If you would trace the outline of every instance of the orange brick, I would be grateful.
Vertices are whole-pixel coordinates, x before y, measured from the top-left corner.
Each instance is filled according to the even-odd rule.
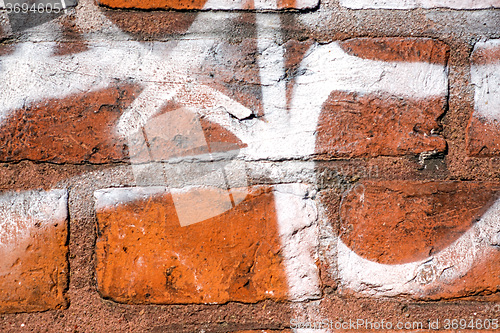
[[[444,112],[446,104],[445,97],[430,98],[425,100],[415,100],[382,94],[374,94],[366,95],[336,91],[331,93],[328,99],[324,104],[318,125],[318,132],[316,144],[316,152],[328,158],[378,156],[395,156],[419,153],[429,151],[442,152],[446,151],[446,141],[440,136],[432,133],[439,130],[440,126],[438,119]]]
[[[132,86],[118,88],[114,87],[95,92],[71,96],[63,100],[49,100],[30,106],[23,110],[16,110],[13,115],[2,122],[0,129],[0,144],[3,148],[0,152],[0,160],[7,161],[17,161],[25,159],[63,163],[80,163],[84,162],[101,163],[121,160],[126,157],[126,140],[118,139],[115,134],[115,125],[121,114],[121,109],[133,100],[136,91]]]
[[[62,190],[55,190],[48,192],[28,192],[12,194],[3,194],[0,198],[0,244],[0,306],[0,313],[41,311],[66,307],[64,292],[67,286],[68,275],[67,252],[67,193]]]
[[[388,295],[384,290],[404,290],[415,298],[433,299],[488,295],[496,292],[500,283],[500,266],[498,262],[499,254],[497,248],[499,242],[495,237],[495,222],[497,218],[499,183],[485,182],[462,182],[430,181],[426,182],[404,181],[366,181],[359,184],[344,197],[340,209],[340,237],[343,243],[357,255],[370,262],[363,263],[376,270],[379,263],[381,271],[387,271],[387,281],[380,277],[379,286],[368,287],[362,292],[368,292],[373,295]],[[388,272],[392,269],[397,271],[398,267],[407,267],[401,276],[409,280],[400,288]],[[352,271],[347,262],[341,262],[340,278],[353,279]],[[345,285],[359,286],[351,280]],[[473,261],[467,256],[475,256]]]
[[[474,224],[489,206],[500,188],[500,184],[451,182],[367,181],[348,194],[343,200],[340,216],[342,222],[341,229],[342,240],[358,254],[368,259],[387,264],[398,264],[423,259],[441,250],[454,241]]]
[[[179,224],[171,194],[161,187],[100,190],[96,192],[96,200],[99,236],[96,247],[97,259],[97,277],[100,294],[105,297],[124,303],[222,303],[230,301],[255,302],[265,299],[284,300],[287,296],[287,283],[281,263],[280,242],[277,231],[273,194],[265,188],[255,187],[244,201],[231,210],[202,222],[183,227]]]
[[[382,86],[377,90],[369,92],[364,91],[377,82],[378,72],[365,63],[365,68],[359,70],[364,73],[372,73],[374,77],[363,83],[364,75],[355,80],[360,87],[360,91],[336,90],[331,91],[327,100],[323,103],[317,129],[316,152],[324,158],[342,158],[382,156],[397,156],[430,152],[446,152],[446,140],[439,134],[441,130],[440,117],[445,113],[447,102],[447,93],[442,82],[433,85],[429,95],[417,98],[404,91],[406,84],[410,90],[411,83],[405,82],[400,78],[393,78],[401,81],[401,92],[394,94],[384,91],[386,87]],[[435,69],[441,67],[443,77],[448,59],[449,47],[444,43],[426,38],[354,38],[338,43],[342,50],[354,58],[345,59],[366,59],[372,61],[403,64],[418,63],[424,66],[431,66]],[[420,77],[415,80],[434,80],[431,74],[428,78]],[[384,68],[380,80],[384,78]],[[387,82],[386,86],[390,86],[392,82]],[[353,71],[351,75],[359,75]]]

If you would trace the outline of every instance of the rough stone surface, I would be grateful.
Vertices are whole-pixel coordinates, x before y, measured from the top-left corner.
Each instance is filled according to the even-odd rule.
[[[432,331],[425,324],[439,319],[442,331],[444,318],[474,320],[499,317],[498,242],[499,203],[484,203],[500,178],[500,157],[490,116],[497,113],[493,101],[498,54],[494,40],[500,37],[498,9],[485,8],[499,3],[482,1],[354,1],[327,0],[304,10],[305,2],[204,2],[200,11],[191,3],[129,1],[133,8],[115,9],[92,0],[81,0],[77,6],[55,14],[0,13],[0,188],[3,194],[68,188],[68,282],[64,293],[68,306],[0,314],[0,332],[152,332],[171,333],[261,331],[278,332],[292,328],[292,320],[311,322],[357,320],[423,323],[423,332]],[[101,291],[101,255],[106,231],[96,228],[106,206],[124,217],[109,228],[134,220],[150,206],[157,212],[173,211],[175,198],[187,193],[198,209],[185,205],[185,212],[199,217],[201,213],[218,213],[211,219],[220,224],[233,221],[239,228],[218,228],[212,238],[227,246],[219,235],[232,235],[245,247],[249,241],[238,222],[250,226],[248,230],[275,236],[269,246],[278,253],[258,254],[257,268],[264,258],[278,258],[282,298],[266,295],[265,274],[259,276],[260,287],[245,294],[247,258],[224,257],[203,234],[194,241],[181,232],[170,236],[181,257],[204,267],[198,258],[185,254],[200,244],[211,267],[197,275],[215,283],[215,289],[182,293],[195,297],[189,304],[158,304],[147,299],[148,290],[122,290],[127,299],[117,301]],[[158,179],[137,177],[136,169],[145,166],[131,159],[128,135],[142,133],[150,149],[161,152],[169,112],[184,108],[198,114],[197,138],[205,150],[189,152],[183,162],[157,163],[165,167],[179,166],[185,181],[171,184],[171,178]],[[214,164],[194,162],[208,151],[242,167],[241,180],[256,188],[266,185],[264,193],[239,204],[225,192],[223,201],[199,209],[207,196],[191,190],[198,183],[222,185],[232,179],[206,177]],[[111,188],[127,189],[153,185],[168,187],[172,196],[157,197],[95,206],[94,192]],[[349,247],[340,209],[347,201],[365,215],[357,217],[357,232],[364,220],[378,222],[363,234],[371,247],[352,236]],[[353,201],[360,185],[393,183],[402,195],[388,196],[387,202],[373,201],[374,191],[366,193],[365,206]],[[116,247],[115,280],[122,285],[136,262]],[[147,220],[155,229],[143,248],[163,259],[166,244],[156,245],[154,236],[166,231]],[[167,279],[163,271],[139,270],[154,277],[140,286],[160,282],[156,291],[165,291]],[[169,230],[204,230],[212,222],[195,219]],[[401,221],[392,237],[385,237],[381,223],[390,224],[390,210]],[[230,292],[240,300],[213,304],[200,297],[211,294],[229,300]],[[138,6],[168,4],[185,7],[177,9],[139,9]],[[172,142],[188,148],[185,131]],[[421,184],[442,184],[434,194]],[[353,3],[380,8],[352,10]],[[219,154],[232,146],[238,156]],[[478,219],[470,224],[452,213]],[[407,191],[420,189],[422,195],[409,196]],[[182,266],[174,263],[171,280]],[[406,233],[399,229],[406,223],[412,226]],[[227,280],[223,283],[210,274],[218,274]],[[135,244],[130,232],[125,241]],[[179,238],[192,248],[181,247]],[[248,286],[259,279],[253,274]],[[381,241],[369,239],[373,232]],[[435,231],[430,225],[446,226]],[[249,208],[242,218],[241,207]]]
[[[64,309],[67,305],[65,294],[68,282],[67,243],[67,192],[62,190],[53,190],[48,192],[35,192],[5,193],[0,196],[0,259],[0,313],[43,311],[53,309]]]
[[[172,304],[177,303],[224,303],[230,301],[255,302],[267,299],[282,300],[287,298],[287,282],[281,263],[280,248],[272,193],[267,188],[255,187],[242,203],[223,214],[199,223],[181,228],[171,195],[160,188],[152,189],[153,193],[158,190],[158,195],[141,195],[142,189],[115,189],[96,192],[99,235],[96,250],[98,259],[97,272],[98,287],[102,296],[120,302],[135,304],[150,303]]]

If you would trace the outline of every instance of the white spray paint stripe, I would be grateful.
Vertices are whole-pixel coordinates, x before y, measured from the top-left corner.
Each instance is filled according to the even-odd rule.
[[[294,301],[300,301],[319,298],[321,294],[318,268],[315,263],[318,244],[318,234],[317,213],[315,205],[311,199],[306,198],[308,192],[311,188],[303,184],[288,184],[286,185],[276,185],[274,195],[278,226],[284,258],[284,267],[287,278],[290,299]]]
[[[500,230],[500,200],[497,200],[493,206],[484,214],[480,221],[449,246],[435,255],[424,260],[405,264],[393,265],[381,264],[362,258],[349,248],[339,239],[338,244],[338,265],[339,275],[343,286],[360,293],[372,296],[393,296],[411,294],[422,296],[426,296],[426,291],[445,283],[449,283],[465,275],[480,259],[484,259],[496,251],[492,246]],[[418,273],[424,269],[431,273],[433,280],[423,283]]]
[[[180,101],[198,106],[202,98],[191,98],[197,94],[201,96],[208,94],[219,99],[219,106],[227,110],[236,110],[239,117],[248,115],[251,111],[220,93],[205,86],[192,84],[188,78],[192,75],[193,66],[200,64],[212,42],[194,41],[184,41],[176,44],[168,56],[161,56],[169,43],[153,43],[151,51],[136,42],[94,42],[89,45],[90,50],[70,57],[60,57],[50,56],[55,43],[24,43],[11,55],[2,57],[0,75],[6,83],[0,94],[0,121],[11,110],[48,98],[63,98],[72,93],[106,88],[114,78],[130,79],[146,88],[121,117],[117,131],[123,134],[138,128],[138,124],[130,121],[140,119],[142,123],[160,110],[164,102],[177,96]],[[397,95],[421,98],[445,94],[447,82],[444,66],[422,63],[389,63],[361,59],[345,54],[336,43],[313,47],[302,64],[305,74],[297,78],[291,112],[283,112],[284,87],[265,87],[264,93],[271,102],[265,102],[277,111],[269,113],[270,121],[265,122],[257,120],[249,126],[230,120],[227,114],[216,113],[209,119],[225,125],[250,146],[241,152],[248,159],[307,157],[314,152],[315,139],[313,135],[322,105],[332,90],[355,91],[365,93],[384,91]],[[279,70],[262,79],[284,85],[281,81],[276,82],[276,74],[282,69],[280,64]],[[120,62],[122,66],[113,66]]]
[[[475,88],[475,114],[480,117],[483,117],[491,121],[495,120],[500,121],[500,58],[496,62],[485,64],[473,64],[471,67],[471,81]],[[483,49],[485,53],[489,50],[500,49],[500,39],[477,43],[475,47],[475,52]]]
[[[277,45],[275,39],[282,39],[279,35],[266,36],[266,31],[268,26],[279,26],[281,17],[277,14],[264,15],[260,14],[256,14],[257,32],[258,36],[257,41],[257,47],[259,55],[258,59],[260,80],[262,95],[262,101],[264,109],[264,113],[267,122],[276,123],[284,122],[284,125],[288,124],[286,96],[286,83],[284,79],[285,72],[284,57],[284,51],[283,47]]]
[[[293,185],[277,185],[274,195],[278,226],[284,259],[284,267],[287,278],[289,298],[295,301],[301,301],[313,298],[319,298],[321,294],[318,269],[313,258],[318,246],[317,214],[314,210],[314,204],[304,198],[308,190],[306,186],[299,184]],[[275,39],[281,40],[280,32],[275,36],[266,36],[266,29],[270,26],[280,26],[280,16],[276,14],[268,15],[256,14],[258,61],[264,115],[268,123],[277,124],[288,126],[286,90],[286,83],[284,79],[285,65],[284,49],[276,44]]]
[[[0,76],[5,82],[0,93],[0,120],[8,115],[9,111],[49,98],[63,98],[73,93],[94,91],[106,88],[115,79],[130,79],[146,88],[124,114],[119,124],[118,131],[122,134],[137,128],[138,124],[130,123],[126,120],[139,118],[143,122],[159,111],[162,105],[179,91],[191,91],[186,96],[192,97],[197,94],[212,97],[211,107],[226,103],[240,117],[246,117],[250,111],[221,93],[207,87],[193,85],[188,78],[193,71],[192,67],[200,64],[209,47],[204,41],[194,42],[177,43],[174,48],[172,43],[167,43],[173,47],[170,56],[163,56],[164,43],[155,44],[159,51],[151,51],[136,42],[123,42],[93,43],[89,45],[90,50],[68,57],[50,56],[56,43],[25,43],[19,46],[13,54],[1,58]],[[190,103],[201,107],[203,100],[192,98]],[[179,95],[180,102],[185,102],[183,95]],[[183,64],[180,60],[174,62],[175,58],[185,59]],[[114,66],[119,62],[122,66]]]
[[[440,7],[458,9],[471,9],[494,8],[500,8],[500,1],[496,0],[374,0],[340,0],[340,4],[343,6],[354,9],[402,9],[425,8],[436,8]]]

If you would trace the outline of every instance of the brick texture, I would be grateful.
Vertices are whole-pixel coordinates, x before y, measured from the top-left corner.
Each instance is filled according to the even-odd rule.
[[[398,292],[390,275],[406,266],[405,283],[411,284],[416,278],[415,296],[432,299],[464,297],[471,295],[488,295],[497,291],[500,268],[496,265],[498,254],[495,237],[498,230],[497,200],[500,188],[498,183],[381,181],[379,182],[363,182],[352,189],[343,199],[340,210],[340,222],[341,247],[346,246],[364,259],[360,261],[366,265],[363,269],[377,266],[385,270],[387,279],[380,278],[381,287],[375,286],[362,289],[355,283],[357,291],[383,295],[392,291]],[[340,278],[357,278],[350,274],[347,254],[345,258],[340,259]],[[465,265],[464,272],[460,271],[460,264]],[[472,256],[468,261],[461,256]],[[489,237],[481,234],[493,233]]]
[[[316,144],[316,151],[329,158],[348,157],[346,158],[372,156],[394,156],[420,153],[429,151],[444,152],[446,148],[446,142],[442,137],[436,134],[439,130],[440,126],[437,120],[444,112],[446,101],[444,97],[425,100],[413,100],[409,98],[402,100],[398,97],[381,94],[361,95],[351,93],[335,92],[330,95],[323,108],[318,125],[318,136]]]
[[[393,156],[431,152],[445,152],[447,143],[439,134],[441,127],[439,119],[445,112],[446,104],[446,92],[442,90],[426,98],[413,98],[409,96],[403,96],[405,82],[400,82],[403,93],[392,94],[382,91],[363,93],[364,87],[357,92],[332,91],[322,106],[317,129],[316,152],[326,158],[378,156]],[[447,62],[449,49],[445,44],[430,39],[406,38],[356,38],[338,43],[340,47],[349,55],[362,59],[392,63],[427,63],[445,67]],[[424,82],[432,78],[419,77],[415,79]],[[370,63],[366,63],[364,71],[370,72]]]
[[[120,302],[131,303],[159,303],[163,304],[182,303],[224,303],[230,301],[255,302],[267,299],[282,300],[287,297],[287,284],[280,258],[280,242],[278,237],[273,196],[266,188],[255,187],[244,202],[223,214],[199,223],[184,227],[179,224],[171,195],[162,188],[113,189],[96,192],[97,215],[99,226],[99,237],[96,250],[98,259],[97,274],[99,289],[103,296]]]
[[[65,191],[59,190],[53,190],[48,192],[31,192],[4,194],[0,197],[0,258],[0,312],[6,313],[13,312],[21,312],[42,311],[52,309],[63,309],[66,305],[65,291],[68,282],[67,245],[67,195]]]
[[[487,331],[494,327],[470,327],[500,314],[500,49],[499,0],[259,0],[89,0],[52,2],[52,14],[38,5],[7,11],[13,0],[0,0],[0,332],[166,332],[310,333],[327,320],[341,324],[362,319],[368,322],[423,323],[416,331],[438,331],[427,324],[433,320],[440,320],[439,331],[452,332],[443,326],[445,318],[467,320],[467,331]],[[395,332],[399,329],[343,326],[331,332]]]
[[[483,157],[488,156],[496,156],[500,154],[500,78],[499,70],[500,68],[500,40],[489,40],[491,41],[477,43],[472,54],[471,79],[475,87],[475,107],[468,126],[468,150],[470,155]]]

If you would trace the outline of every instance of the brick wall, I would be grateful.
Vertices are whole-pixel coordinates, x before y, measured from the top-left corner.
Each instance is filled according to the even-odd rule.
[[[500,327],[500,17],[499,0],[379,0],[230,1],[226,0],[91,0],[52,2],[38,0],[33,8],[12,1],[0,0],[0,332],[307,332],[450,331],[493,332]]]

